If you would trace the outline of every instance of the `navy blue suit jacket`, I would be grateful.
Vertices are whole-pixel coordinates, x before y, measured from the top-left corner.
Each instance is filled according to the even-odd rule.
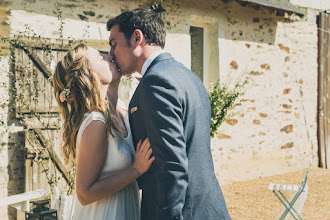
[[[148,172],[138,178],[139,185],[142,190],[141,220],[169,220],[173,219],[198,220],[217,220],[230,218],[219,184],[215,176],[210,146],[210,105],[207,91],[197,75],[178,62],[168,53],[161,53],[150,65],[137,88],[131,100],[129,107],[129,117],[135,147],[139,141],[149,137],[153,153],[156,159]]]

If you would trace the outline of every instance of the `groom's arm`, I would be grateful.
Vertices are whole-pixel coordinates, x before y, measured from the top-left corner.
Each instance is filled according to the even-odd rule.
[[[143,81],[142,89],[140,99],[140,107],[143,119],[145,123],[145,128],[151,144],[152,149],[158,165],[154,171],[150,174],[155,181],[155,197],[158,201],[157,203],[161,205],[160,216],[156,219],[182,219],[182,210],[184,205],[188,181],[188,164],[182,119],[183,115],[183,101],[180,94],[180,90],[179,86],[175,86],[170,82],[157,76],[148,76]]]

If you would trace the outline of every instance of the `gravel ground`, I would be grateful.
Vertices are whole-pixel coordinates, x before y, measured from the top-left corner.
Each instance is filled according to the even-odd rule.
[[[295,172],[291,172],[279,175],[266,177],[242,182],[237,182],[227,185],[222,186],[223,193],[225,197],[226,203],[233,220],[240,219],[266,219],[264,220],[278,219],[280,215],[284,210],[284,206],[282,204],[272,192],[267,190],[269,183],[300,185],[305,176],[307,169],[306,169]],[[303,219],[307,219],[330,220],[330,169],[312,168],[310,171],[308,179],[308,192],[307,199],[302,211],[301,215]],[[292,192],[286,192],[287,198],[290,198],[295,194]]]

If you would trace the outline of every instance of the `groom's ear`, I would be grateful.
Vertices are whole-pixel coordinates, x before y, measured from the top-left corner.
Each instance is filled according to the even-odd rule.
[[[143,44],[143,43],[145,40],[144,36],[141,30],[140,29],[136,29],[133,33],[132,36],[132,40],[135,46],[137,46]]]

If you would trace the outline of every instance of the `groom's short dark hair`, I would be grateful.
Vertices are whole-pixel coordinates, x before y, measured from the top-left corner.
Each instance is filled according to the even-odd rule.
[[[117,24],[119,25],[119,30],[124,33],[125,39],[129,40],[136,29],[140,29],[146,38],[147,44],[152,45],[159,46],[164,49],[165,44],[165,40],[166,34],[165,30],[164,23],[160,17],[154,12],[143,9],[136,9],[129,11],[125,12],[107,21],[107,30],[110,31],[113,26]]]

